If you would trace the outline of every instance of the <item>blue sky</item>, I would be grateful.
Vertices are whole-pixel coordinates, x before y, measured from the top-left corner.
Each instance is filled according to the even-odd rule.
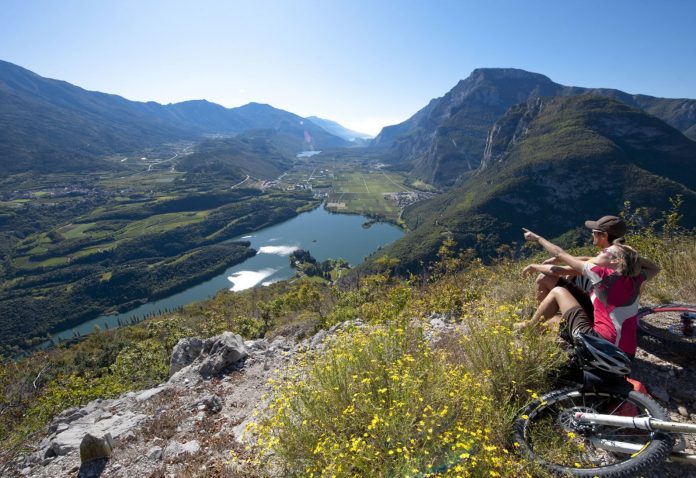
[[[128,99],[166,103],[203,98],[232,108],[253,101],[267,103],[303,116],[318,115],[359,131],[376,134],[382,126],[403,121],[436,97],[442,96],[476,67],[514,67],[542,73],[561,84],[592,87],[607,87],[656,96],[696,98],[696,2],[688,0],[653,1],[621,0],[545,1],[523,0],[455,1],[317,0],[189,1],[123,0],[0,0],[0,59],[21,65],[43,76],[65,80],[84,88],[122,95]]]

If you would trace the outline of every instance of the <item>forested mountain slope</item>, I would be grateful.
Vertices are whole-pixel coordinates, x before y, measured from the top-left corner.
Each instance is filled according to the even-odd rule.
[[[45,78],[11,63],[0,61],[0,167],[4,174],[29,170],[40,172],[75,171],[118,166],[94,160],[112,154],[128,154],[169,141],[202,139],[204,135],[232,135],[249,130],[264,129],[281,136],[291,135],[299,145],[295,153],[304,149],[342,146],[346,141],[330,134],[320,127],[294,114],[262,104],[254,103],[230,109],[202,100],[167,105],[130,101],[119,96],[85,90],[63,81]]]
[[[403,268],[416,269],[419,261],[433,258],[445,234],[451,234],[460,247],[473,247],[484,257],[494,255],[497,245],[520,240],[521,227],[538,228],[540,233],[553,237],[582,224],[583,220],[619,212],[627,199],[634,206],[643,206],[653,210],[668,209],[669,198],[681,194],[684,200],[684,223],[689,226],[696,225],[696,143],[659,119],[618,101],[598,96],[585,95],[532,100],[511,110],[495,124],[487,143],[480,168],[459,186],[438,197],[416,204],[405,211],[403,217],[413,232],[383,252],[401,259]]]
[[[469,77],[461,81],[443,97],[435,99],[405,122],[384,128],[371,145],[384,149],[387,161],[397,168],[408,172],[417,177],[440,186],[450,186],[463,176],[477,169],[482,158],[488,132],[492,126],[510,107],[533,98],[548,96],[572,96],[589,93],[613,98],[640,109],[663,120],[692,139],[696,139],[696,100],[656,98],[644,95],[631,95],[614,89],[593,89],[564,86],[553,82],[546,76],[517,69],[484,68],[474,70]]]

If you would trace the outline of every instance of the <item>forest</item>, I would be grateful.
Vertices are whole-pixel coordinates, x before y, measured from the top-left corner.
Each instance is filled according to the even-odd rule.
[[[0,356],[12,356],[45,341],[50,334],[106,313],[127,311],[149,301],[170,295],[215,275],[255,254],[247,242],[225,242],[231,239],[291,218],[318,203],[308,191],[263,191],[258,188],[230,189],[228,182],[213,175],[156,172],[139,182],[129,178],[121,179],[102,172],[102,176],[61,176],[24,177],[22,197],[7,186],[0,188],[0,251],[3,257],[0,267]]]

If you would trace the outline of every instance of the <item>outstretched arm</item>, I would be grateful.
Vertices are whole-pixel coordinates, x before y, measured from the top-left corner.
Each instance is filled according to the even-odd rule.
[[[525,240],[532,242],[538,242],[549,254],[565,263],[574,271],[578,274],[582,274],[585,261],[579,259],[566,252],[561,248],[535,233],[523,227]]]
[[[552,257],[547,259],[541,264],[549,264],[554,265],[558,263],[558,259],[556,257]],[[594,257],[588,256],[576,256],[576,258],[582,261],[588,261],[592,259]]]
[[[571,275],[576,275],[576,273],[573,269],[568,266],[564,266],[549,264],[543,263],[545,264],[531,264],[527,266],[523,269],[522,274],[525,275],[530,274],[536,272],[548,275],[557,277]]]

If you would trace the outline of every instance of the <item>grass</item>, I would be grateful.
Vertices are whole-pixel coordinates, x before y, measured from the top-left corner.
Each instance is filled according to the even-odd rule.
[[[142,220],[129,222],[127,226],[115,234],[115,237],[122,239],[133,238],[145,234],[150,234],[164,232],[172,229],[201,221],[205,219],[210,211],[200,211],[198,212],[170,213],[154,215]]]
[[[377,172],[344,172],[340,171],[335,173],[335,177],[332,184],[333,190],[326,203],[344,203],[345,207],[340,208],[341,212],[364,214],[368,214],[396,221],[399,215],[399,210],[395,202],[384,195],[390,193],[411,191],[403,183],[403,177],[393,173]]]
[[[63,265],[69,263],[70,259],[68,257],[62,256],[53,257],[37,262],[31,261],[29,256],[23,256],[17,258],[13,261],[13,265],[19,269],[27,269],[25,270],[39,269],[45,267],[53,267],[57,265]]]
[[[65,239],[76,239],[86,235],[87,230],[89,230],[93,226],[97,224],[93,222],[92,223],[88,223],[70,224],[61,228],[59,228],[57,232],[61,234]]]
[[[73,257],[78,258],[112,249],[118,246],[121,241],[115,241],[111,243],[100,244],[96,246],[93,246],[82,249],[72,254]]]
[[[438,280],[422,287],[379,280],[366,282],[364,290],[344,297],[335,308],[353,308],[354,315],[375,322],[365,327],[346,329],[329,341],[323,353],[310,353],[300,359],[284,380],[277,382],[268,415],[249,429],[256,437],[255,459],[246,462],[249,469],[280,468],[285,476],[414,476],[530,476],[530,469],[509,453],[509,432],[515,412],[537,390],[546,386],[548,373],[564,360],[552,338],[534,333],[515,338],[512,329],[521,295],[530,292],[529,282],[516,287],[506,287],[519,279],[500,276],[518,268],[507,263],[494,269],[475,265],[462,274],[445,274]],[[459,314],[465,333],[446,334],[433,349],[429,322],[412,319],[429,315],[433,310]]]
[[[84,237],[95,239],[109,236],[112,241],[99,244],[95,246],[88,246],[69,254],[73,257],[77,258],[112,249],[122,242],[146,234],[153,234],[162,233],[173,229],[202,221],[208,216],[209,211],[200,211],[196,212],[172,213],[154,215],[141,220],[128,222],[125,226],[112,231],[99,228],[99,222],[69,224],[57,230],[66,239],[78,239]],[[23,241],[27,244],[36,244],[33,248],[28,250],[29,256],[18,257],[15,261],[16,268],[31,269],[61,265],[69,263],[69,257],[59,256],[49,258],[40,262],[32,262],[30,258],[32,254],[43,253],[48,249],[43,245],[51,242],[44,234],[39,234],[28,240]]]
[[[475,476],[543,476],[541,472],[518,458],[510,440],[512,419],[519,407],[550,389],[549,376],[565,360],[552,335],[533,333],[514,335],[513,325],[533,303],[533,278],[520,278],[520,272],[530,260],[503,259],[486,267],[466,251],[453,251],[454,243],[445,243],[440,250],[440,261],[421,276],[401,280],[384,274],[362,277],[354,288],[338,289],[307,281],[277,284],[236,294],[222,293],[211,300],[136,326],[93,334],[77,346],[45,352],[15,364],[0,364],[0,404],[11,404],[10,412],[0,416],[0,440],[4,445],[18,443],[65,407],[82,404],[96,397],[106,398],[164,380],[170,351],[181,337],[192,336],[208,337],[229,330],[249,338],[279,334],[309,336],[319,326],[326,328],[336,323],[361,318],[365,326],[346,327],[326,340],[324,351],[301,356],[276,384],[268,407],[250,429],[255,440],[231,459],[244,476],[265,476],[265,470],[281,470],[281,476],[372,476],[376,477]],[[696,302],[696,242],[692,234],[682,231],[663,235],[644,229],[628,236],[629,242],[663,268],[657,279],[646,284],[644,301],[666,299]],[[435,314],[458,324],[458,331],[435,333],[428,320]],[[153,424],[159,434],[172,427],[172,417],[162,416],[163,422]],[[50,364],[36,388],[30,385],[44,367]]]
[[[436,190],[436,188],[429,184],[419,179],[412,179],[410,182],[410,186],[415,189],[422,191],[431,192]]]
[[[457,360],[448,348],[433,349],[425,338],[425,328],[404,323],[392,324],[345,331],[337,335],[324,353],[308,355],[300,361],[290,377],[279,384],[270,406],[271,415],[250,429],[257,434],[258,465],[269,466],[264,460],[281,460],[285,476],[530,476],[524,465],[510,455],[500,434],[502,422],[510,422],[516,405],[528,398],[526,392],[515,401],[500,402],[492,391],[499,391],[496,373],[482,359],[490,350],[481,350],[480,336],[458,341],[458,345],[480,360]],[[539,356],[549,349],[530,349],[526,353],[504,353],[505,365],[522,364],[524,369],[544,367]],[[533,378],[520,380],[521,375],[514,375],[519,386],[538,385]],[[521,372],[518,367],[510,367],[510,373]]]

